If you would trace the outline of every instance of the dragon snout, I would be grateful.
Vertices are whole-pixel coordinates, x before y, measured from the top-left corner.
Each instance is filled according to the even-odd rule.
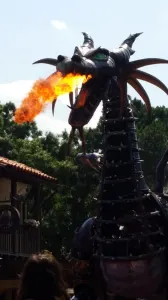
[[[52,65],[56,67],[57,71],[62,73],[64,76],[70,73],[78,74],[83,75],[88,75],[97,76],[101,75],[112,76],[116,75],[116,72],[115,65],[112,59],[108,61],[95,61],[91,59],[84,57],[80,56],[76,54],[72,56],[72,58],[61,55],[58,55],[57,59],[49,58],[45,58],[34,62],[34,64],[43,63]]]
[[[72,59],[61,55],[60,54],[57,58],[58,62],[57,67],[57,71],[58,71],[65,75],[69,73],[73,73],[74,72],[74,68],[73,63],[71,60]]]
[[[82,58],[78,55],[76,54],[72,56],[72,61],[77,63],[81,63],[82,62]]]
[[[63,62],[66,58],[66,57],[62,55],[58,55],[57,60],[59,62]]]
[[[77,55],[75,55],[71,58],[60,55],[57,58],[58,63],[57,64],[57,70],[65,75],[69,74],[67,73],[72,73],[76,74],[77,73],[82,74],[80,75],[86,74],[87,69],[85,63],[83,62],[83,58]]]

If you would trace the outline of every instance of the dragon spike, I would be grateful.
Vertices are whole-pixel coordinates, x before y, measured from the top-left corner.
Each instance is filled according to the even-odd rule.
[[[125,83],[122,79],[120,82],[119,80],[120,95],[120,116],[121,118],[124,108],[125,102],[127,98],[127,86],[126,81]]]
[[[42,63],[52,65],[56,67],[58,63],[58,60],[57,59],[49,58],[43,58],[45,59],[41,59],[37,61],[33,62],[33,64],[37,64]]]
[[[56,101],[58,99],[54,99],[52,103],[52,113],[54,117],[54,112]]]
[[[69,95],[69,99],[71,109],[73,106],[73,92],[70,92]]]
[[[134,69],[140,68],[146,66],[156,64],[168,64],[168,60],[156,58],[148,58],[146,59],[136,60],[129,63],[129,68]]]
[[[142,71],[138,70],[135,70],[131,72],[131,77],[134,77],[138,79],[143,80],[152,84],[156,86],[161,89],[168,95],[168,88],[158,79],[154,76]]]
[[[151,109],[151,105],[150,100],[145,90],[142,85],[141,85],[137,79],[130,77],[131,78],[127,78],[129,79],[127,80],[130,85],[134,88],[144,101],[146,105],[147,109],[147,110],[149,113]]]
[[[71,146],[72,142],[76,129],[77,128],[72,127],[72,128],[69,135],[68,144],[67,155],[69,156],[71,152]]]
[[[78,128],[79,133],[82,144],[83,153],[86,154],[85,140],[84,136],[84,132],[83,127],[79,127],[81,128]]]
[[[90,46],[90,48],[94,48],[94,43],[93,38],[86,33],[84,32],[82,32],[83,36],[84,36],[84,40],[83,45],[84,46],[87,44],[91,45]]]

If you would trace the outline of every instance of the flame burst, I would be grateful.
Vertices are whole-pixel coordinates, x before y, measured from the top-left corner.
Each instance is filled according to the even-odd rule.
[[[70,73],[64,77],[61,72],[56,72],[46,79],[41,79],[36,81],[33,86],[27,97],[23,100],[21,106],[15,111],[14,121],[19,124],[26,122],[32,122],[37,115],[44,109],[47,103],[51,102],[59,96],[72,92],[74,89],[76,87],[83,83],[87,82],[91,77],[91,75],[87,76],[83,75],[83,76],[77,74],[75,75]]]

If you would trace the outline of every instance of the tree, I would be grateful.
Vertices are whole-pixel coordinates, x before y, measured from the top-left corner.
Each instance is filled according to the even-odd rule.
[[[1,112],[0,110],[1,117],[3,121],[3,128],[4,132],[3,133],[8,135],[11,137],[23,139],[34,138],[40,137],[42,134],[42,132],[40,130],[39,131],[35,122],[29,123],[18,124],[14,122],[13,117],[14,117],[14,113],[16,109],[15,105],[11,102],[9,102],[4,105],[1,105]]]
[[[147,114],[145,106],[140,100],[135,99],[131,102],[135,108],[136,112],[136,116],[139,118],[137,122],[137,132],[139,143],[141,150],[141,157],[144,161],[143,168],[146,180],[150,187],[153,188],[155,185],[155,177],[156,167],[163,154],[168,147],[168,108],[163,107],[152,107],[152,111],[151,111],[150,115]]]
[[[42,208],[43,246],[53,251],[59,255],[63,252],[68,251],[76,228],[91,214],[94,209],[94,202],[93,200],[98,183],[98,179],[97,174],[74,163],[76,154],[81,150],[77,136],[72,146],[72,157],[67,157],[67,146],[68,134],[65,130],[61,135],[55,135],[49,132],[44,135],[38,129],[35,122],[21,125],[16,124],[13,120],[13,116],[15,111],[15,105],[10,102],[0,106],[0,128],[1,132],[0,147],[0,155],[19,162],[27,164],[31,167],[36,168],[58,179],[57,190],[56,194],[47,201],[43,201]],[[43,187],[42,193],[43,200],[52,194],[49,188]],[[90,141],[94,136],[94,132],[88,130],[86,133],[88,142],[93,145]],[[92,132],[92,136],[89,136]]]

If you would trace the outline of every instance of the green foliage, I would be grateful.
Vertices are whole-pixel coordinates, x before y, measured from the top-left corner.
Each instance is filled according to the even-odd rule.
[[[66,156],[68,133],[64,130],[61,135],[55,135],[49,132],[44,135],[37,127],[35,122],[21,125],[16,124],[13,120],[13,116],[15,109],[14,104],[10,102],[4,105],[0,105],[0,155],[21,162],[38,169],[58,179],[58,183],[56,193],[50,197],[52,190],[48,187],[43,187],[41,195],[42,207],[42,227],[43,247],[53,251],[58,255],[64,254],[69,250],[74,233],[77,227],[81,225],[86,218],[94,214],[97,205],[93,199],[96,195],[99,181],[98,175],[93,171],[86,167],[78,165],[75,161],[76,154],[82,151],[78,138],[77,136],[73,142],[71,158]],[[152,112],[150,116],[147,115],[145,107],[140,100],[134,99],[132,104],[135,114],[139,118],[137,125],[139,144],[142,149],[142,158],[145,162],[143,167],[147,181],[150,186],[154,186],[155,174],[156,165],[162,154],[168,146],[168,109],[164,107],[160,107],[152,108]],[[99,151],[102,145],[102,119],[94,130],[90,128],[85,131],[87,152]]]
[[[156,167],[156,166],[160,159],[163,154],[164,150],[168,147],[168,139],[167,130],[165,124],[163,123],[159,120],[153,120],[151,124],[146,126],[144,129],[139,131],[139,144],[142,148],[142,152],[141,157],[144,161],[144,170],[149,186],[153,185]]]
[[[135,115],[139,118],[137,122],[137,132],[139,144],[141,151],[141,157],[144,161],[143,166],[143,172],[144,170],[146,180],[150,187],[153,188],[155,184],[155,175],[156,167],[161,157],[165,151],[168,147],[168,108],[162,107],[153,107],[150,115],[147,114],[145,106],[140,100],[134,99],[132,102],[133,106],[135,109]]]
[[[74,159],[79,150],[80,145],[76,136],[72,149],[72,157],[66,158],[68,133],[65,131],[60,135],[55,135],[49,132],[44,135],[38,129],[35,123],[27,123],[20,125],[16,124],[13,119],[15,108],[14,104],[10,102],[4,105],[0,105],[0,155],[19,162],[24,163],[31,167],[36,168],[58,179],[57,193],[50,198],[51,191],[49,187],[43,187],[41,195],[42,207],[43,247],[51,250],[58,254],[65,252],[70,246],[75,230],[82,222],[86,218],[91,215],[95,208],[93,199],[98,183],[98,177],[93,172],[82,167],[74,163]],[[88,144],[93,138],[95,133],[90,130],[87,135]],[[49,197],[49,200],[43,201],[44,199]]]

